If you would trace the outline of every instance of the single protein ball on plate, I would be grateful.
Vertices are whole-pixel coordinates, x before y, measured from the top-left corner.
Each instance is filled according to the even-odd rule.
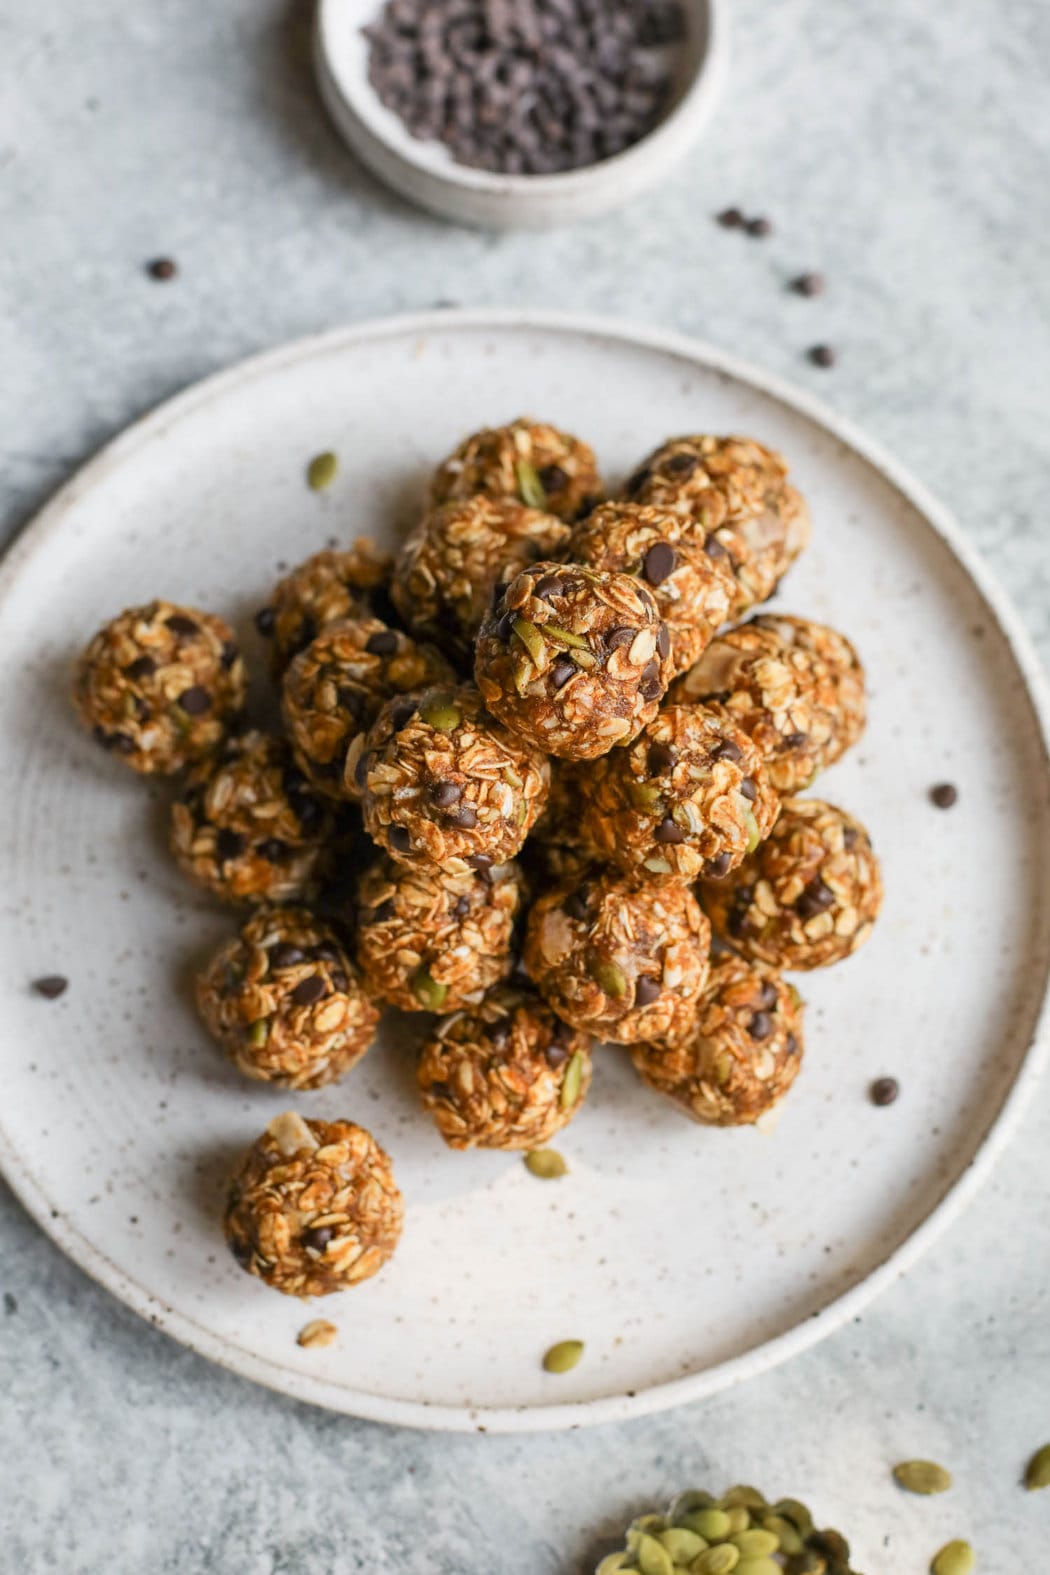
[[[725,553],[708,554],[704,538],[691,519],[654,507],[631,503],[605,503],[598,507],[574,528],[569,557],[593,568],[636,576],[650,588],[671,637],[671,674],[682,673],[696,661],[716,631],[725,622],[736,597],[736,585]]]
[[[231,1184],[224,1221],[227,1241],[240,1266],[280,1292],[302,1298],[342,1291],[373,1276],[394,1253],[403,1227],[403,1203],[388,1156],[367,1130],[349,1121],[306,1120],[292,1112],[277,1116],[244,1157]]]
[[[346,618],[370,614],[373,597],[381,596],[389,583],[393,559],[366,538],[359,538],[350,549],[325,549],[311,556],[277,583],[270,603],[256,614],[256,625],[261,635],[272,640],[271,663],[275,677],[280,677],[290,661],[325,629]]]
[[[448,662],[434,648],[417,644],[410,636],[372,617],[362,616],[344,620],[328,628],[292,660],[285,674],[282,691],[282,714],[298,765],[319,794],[336,799],[359,799],[360,793],[355,774],[366,734],[387,699],[420,689],[434,682],[456,683]]]
[[[662,881],[692,882],[702,874],[721,878],[769,835],[781,803],[769,781],[759,749],[720,706],[667,705],[631,744],[604,756],[579,777],[582,843],[595,857],[615,865],[628,875]]]
[[[469,498],[477,494],[513,498],[571,523],[587,512],[601,496],[602,486],[592,448],[578,438],[551,425],[521,418],[505,426],[482,430],[469,436],[438,468],[433,479],[431,493],[434,504]]]
[[[707,975],[710,928],[690,890],[684,886],[639,886],[613,872],[600,872],[590,879],[569,881],[544,892],[535,900],[527,919],[524,959],[528,973],[549,1005],[565,1021],[600,1038],[631,1043],[680,1034],[688,1026]]]
[[[430,865],[450,874],[468,873],[479,865],[501,864],[517,853],[542,810],[550,780],[549,764],[543,755],[486,713],[479,691],[470,684],[452,688],[435,687],[386,703],[369,733],[357,767],[365,829],[375,842],[401,863]]]
[[[779,968],[806,970],[839,962],[860,948],[869,937],[883,899],[880,868],[864,826],[840,809],[820,800],[794,797],[783,800],[780,815],[769,838],[724,880],[703,882],[702,901],[716,933],[743,955]]]
[[[514,966],[514,930],[525,896],[521,873],[514,863],[492,864],[454,875],[428,866],[408,866],[383,857],[362,874],[356,898],[356,954],[369,991],[379,998],[406,1011],[451,1011],[479,1001],[487,989],[507,976]]]
[[[179,800],[173,805],[170,844],[178,865],[192,881],[224,900],[236,903],[288,902],[302,896],[317,873],[333,823],[331,810],[312,790],[293,759],[286,740],[256,730],[228,739],[221,756],[194,769]]]
[[[671,640],[650,588],[628,575],[594,570],[579,564],[540,563],[516,576],[483,622],[476,647],[475,678],[490,711],[516,733],[546,753],[569,759],[592,759],[631,739],[655,716],[671,675]]]
[[[238,937],[221,948],[197,979],[197,1004],[204,1023],[238,1069],[250,1078],[298,1089],[318,1088],[333,1082],[350,1070],[371,1046],[380,1014],[361,986],[359,975],[333,929],[301,908],[278,908],[257,913],[243,926]]]
[[[391,590],[393,602],[408,626],[419,636],[432,639],[461,659],[469,656],[475,637],[497,586],[510,581],[526,564],[559,556],[569,543],[570,526],[552,514],[520,503],[513,498],[480,495],[448,502],[430,511],[406,540],[397,558]]]
[[[673,702],[719,701],[763,753],[771,782],[781,793],[793,793],[807,786],[819,771],[832,764],[863,734],[866,715],[864,671],[851,643],[834,629],[800,618],[765,613],[715,638],[696,664],[674,683],[669,697]]]
[[[560,1021],[532,988],[500,985],[490,991],[478,1005],[440,1020],[422,1046],[417,1072],[419,1091],[445,1142],[455,1149],[482,1148],[526,1151],[543,1145],[568,1123],[581,1107],[591,1081],[591,1038]]]
[[[215,752],[244,706],[246,683],[244,664],[229,624],[217,616],[157,599],[145,605],[127,609],[97,632],[77,662],[74,684],[74,702],[79,715],[99,745],[142,774],[171,775]]]
[[[769,1113],[787,1092],[800,1069],[803,1046],[802,1024],[803,1004],[797,992],[772,968],[729,954],[712,959],[707,981],[689,1029],[671,1043],[654,1041],[632,1047],[633,1066],[650,1087],[675,1101],[692,1119],[705,1125],[730,1126],[752,1124]]]
[[[670,439],[648,457],[628,482],[627,495],[634,501],[660,508],[694,521],[703,531],[709,553],[721,546],[727,552],[736,584],[736,597],[731,612],[735,618],[769,597],[810,538],[810,518],[804,499],[787,480],[788,467],[780,455],[749,438],[699,435]]]

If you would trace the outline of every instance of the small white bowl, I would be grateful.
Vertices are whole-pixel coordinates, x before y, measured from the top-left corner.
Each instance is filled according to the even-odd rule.
[[[368,79],[369,45],[361,30],[379,14],[385,0],[319,0],[315,17],[314,58],[321,95],[339,131],[356,155],[379,179],[415,203],[446,218],[494,228],[548,228],[601,213],[634,199],[666,175],[692,144],[712,110],[726,70],[726,28],[722,0],[682,0],[688,36],[678,47],[673,98],[660,123],[638,143],[594,165],[554,175],[499,175],[456,163],[443,143],[414,139],[396,114],[382,106]]]

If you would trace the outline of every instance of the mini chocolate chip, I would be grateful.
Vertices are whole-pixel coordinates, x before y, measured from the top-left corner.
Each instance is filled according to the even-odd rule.
[[[660,997],[662,988],[660,981],[647,976],[643,976],[637,979],[635,990],[634,1003],[637,1007],[648,1007]]]
[[[665,817],[656,827],[653,834],[656,841],[662,844],[676,845],[686,842],[686,833],[671,817]]]
[[[805,746],[808,740],[808,734],[804,732],[793,732],[783,737],[778,747],[780,749],[799,749]]]
[[[380,904],[372,909],[369,921],[374,924],[384,924],[394,917],[395,911],[395,901],[390,898],[385,900]]]
[[[658,742],[650,746],[647,756],[647,765],[648,773],[653,776],[659,776],[671,771],[677,762],[678,754],[674,746],[668,743]]]
[[[661,660],[666,660],[670,654],[671,646],[671,641],[669,629],[665,623],[661,623],[658,629],[656,641],[656,647]]]
[[[898,1081],[891,1077],[882,1077],[873,1082],[870,1089],[870,1097],[873,1104],[883,1107],[893,1104],[899,1096],[900,1089]]]
[[[316,960],[338,963],[343,959],[339,948],[333,943],[323,941],[311,947],[311,956]]]
[[[493,585],[491,601],[493,608],[501,600],[508,588],[509,581],[503,580],[499,580]]]
[[[135,751],[135,742],[126,735],[116,732],[108,732],[97,726],[93,730],[93,735],[97,743],[106,750],[126,755]]]
[[[490,856],[482,854],[468,855],[466,862],[474,869],[479,878],[487,885],[492,885],[491,869],[494,861]]]
[[[62,995],[68,987],[68,981],[64,976],[56,975],[50,975],[40,977],[32,981],[32,988],[35,993],[46,999],[55,999]]]
[[[728,207],[717,214],[717,222],[724,228],[741,228],[745,222],[744,214],[738,207]]]
[[[462,803],[452,812],[450,817],[454,825],[458,828],[466,830],[475,828],[478,823],[477,811],[472,803]]]
[[[719,879],[725,876],[728,872],[732,856],[727,852],[723,852],[705,861],[704,873],[708,878]]]
[[[813,364],[822,368],[829,368],[835,365],[836,359],[836,351],[829,345],[822,344],[811,347],[807,355]]]
[[[958,789],[951,783],[942,783],[934,786],[930,791],[930,799],[935,806],[941,809],[948,809],[954,806],[958,799]]]
[[[275,864],[282,863],[288,856],[290,851],[286,842],[276,837],[262,840],[257,846],[256,851],[258,855],[268,862]]]
[[[239,1265],[243,1268],[247,1268],[251,1265],[254,1253],[251,1244],[235,1239],[230,1242],[230,1251]]]
[[[642,467],[632,475],[627,484],[626,491],[629,496],[637,493],[646,485],[651,478],[651,470],[647,467]]]
[[[494,632],[495,638],[505,645],[510,639],[513,632],[513,627],[515,620],[515,614],[507,612],[499,619]]]
[[[569,1058],[570,1053],[568,1048],[556,1036],[548,1046],[545,1053],[545,1057],[549,1066],[553,1069],[557,1069],[564,1065]],[[562,1031],[560,1024],[556,1034]]]
[[[417,707],[415,702],[411,700],[401,700],[393,706],[390,713],[390,721],[396,733],[404,729],[416,714]]]
[[[388,830],[388,836],[391,849],[405,854],[411,850],[411,835],[405,827],[397,824],[392,824]]]
[[[361,754],[354,768],[354,779],[356,786],[364,791],[372,758],[371,754],[366,751]]]
[[[537,474],[539,482],[545,493],[549,494],[563,491],[569,484],[571,479],[567,472],[560,466],[556,464],[550,464],[539,469]]]
[[[275,610],[268,606],[259,610],[255,615],[254,621],[258,633],[265,638],[272,637],[275,627]]]
[[[365,645],[365,651],[369,654],[380,657],[392,656],[398,649],[399,641],[397,633],[392,630],[381,630],[370,636]]]
[[[646,580],[654,586],[662,583],[674,572],[677,562],[676,552],[670,544],[664,541],[659,541],[650,546],[643,559],[643,573]]]
[[[431,1084],[428,1091],[431,1096],[436,1099],[447,1100],[451,1099],[452,1095],[452,1091],[451,1086],[446,1082],[442,1081],[438,1081]]]
[[[306,953],[302,948],[292,943],[278,943],[268,950],[270,965],[275,968],[284,968],[295,967],[306,961]]]
[[[168,282],[177,275],[177,263],[172,259],[165,256],[151,260],[147,265],[147,272],[152,279],[159,282]]]
[[[470,903],[469,898],[465,896],[461,896],[456,902],[452,909],[452,915],[456,918],[462,918],[467,916],[470,911]]]
[[[167,627],[178,636],[191,637],[199,633],[199,626],[197,622],[181,614],[174,614],[165,620]]]
[[[685,479],[691,476],[699,466],[699,459],[696,455],[686,452],[681,452],[671,456],[666,462],[664,467],[668,474],[678,479]]]
[[[575,663],[567,658],[562,657],[557,659],[550,669],[550,679],[555,690],[560,690],[578,670]]]
[[[430,800],[436,807],[446,809],[458,803],[462,796],[463,790],[462,786],[448,779],[441,779],[434,784],[430,791]]]
[[[200,685],[194,685],[183,692],[178,698],[178,703],[182,710],[188,714],[194,716],[206,714],[212,708],[212,698],[206,689]]]
[[[825,911],[835,903],[835,895],[819,876],[815,876],[807,885],[795,902],[795,909],[804,919],[812,918]]]
[[[491,1023],[483,1025],[483,1034],[486,1040],[498,1048],[504,1047],[510,1039],[511,1027],[509,1018],[504,1016]]]
[[[289,795],[289,805],[303,830],[307,831],[318,826],[323,818],[323,811],[318,801],[312,797],[302,793]]]
[[[757,217],[747,221],[745,228],[748,234],[756,238],[766,238],[773,232],[773,224],[767,217]]]
[[[567,898],[564,904],[564,911],[568,917],[581,922],[587,922],[589,916],[588,903],[589,893],[587,887],[580,887]]]
[[[855,828],[847,826],[843,831],[843,839],[845,850],[852,850],[859,840],[859,833]]]
[[[239,654],[238,648],[235,642],[231,641],[227,641],[223,643],[220,660],[223,669],[228,671],[233,666],[237,659]]]
[[[135,681],[144,679],[153,675],[157,667],[156,661],[148,655],[142,655],[123,669],[124,675]]]
[[[655,660],[651,660],[642,671],[639,687],[639,693],[644,699],[649,700],[658,698],[664,690],[664,684],[661,675],[659,663]]]
[[[791,282],[791,289],[796,293],[806,297],[811,297],[821,294],[825,290],[826,282],[823,275],[817,272],[806,272],[794,278]]]
[[[316,1226],[307,1229],[300,1235],[300,1243],[304,1248],[321,1254],[336,1234],[334,1227],[330,1226]]]
[[[774,1008],[778,1000],[778,993],[775,985],[769,980],[764,980],[761,985],[757,998],[759,1006],[766,1010]]]
[[[743,753],[739,746],[732,739],[723,738],[710,750],[710,758],[715,761],[725,759],[734,762],[742,761]]]
[[[337,687],[337,700],[340,708],[356,721],[361,717],[365,699],[364,695],[358,690],[346,684]]]
[[[707,535],[704,545],[705,552],[711,559],[723,559],[729,556],[727,549],[714,533]]]
[[[341,968],[333,967],[330,972],[330,978],[332,989],[339,993],[345,993],[349,987],[349,982],[346,974]]]
[[[314,974],[306,977],[295,987],[291,994],[291,999],[295,1005],[308,1006],[314,1004],[325,996],[328,992],[328,986],[323,978],[318,975]]]
[[[773,1023],[770,1014],[765,1011],[759,1011],[752,1016],[748,1025],[748,1030],[750,1037],[757,1041],[765,1040],[773,1033]]]
[[[218,830],[215,843],[216,853],[220,863],[225,863],[239,857],[245,849],[246,840],[243,835],[231,829],[223,827]]]
[[[565,581],[556,573],[547,573],[534,586],[533,594],[540,599],[547,600],[565,593]]]
[[[740,793],[750,802],[755,802],[758,797],[758,790],[754,780],[750,777],[746,777],[741,781],[739,789]]]
[[[604,637],[607,648],[611,650],[632,644],[638,632],[636,629],[622,626],[609,631]]]
[[[799,1054],[800,1050],[799,1042],[793,1033],[789,1033],[785,1042],[785,1050],[787,1055],[791,1056],[795,1056]]]

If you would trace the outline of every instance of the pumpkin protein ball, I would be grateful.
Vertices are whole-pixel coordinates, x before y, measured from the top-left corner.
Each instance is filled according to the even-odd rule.
[[[223,900],[235,903],[287,902],[302,896],[318,872],[332,824],[331,810],[314,794],[293,760],[286,740],[254,730],[229,739],[220,757],[202,764],[191,773],[182,796],[173,804],[170,846],[179,868],[195,883]]]
[[[517,1151],[539,1148],[570,1122],[581,1107],[591,1080],[591,1039],[561,1022],[531,987],[500,985],[489,991],[477,1005],[439,1020],[421,1048],[416,1075],[422,1099],[446,1143],[454,1149],[482,1148]]]
[[[694,666],[674,683],[669,698],[674,702],[719,701],[762,751],[771,782],[781,793],[794,793],[807,786],[818,772],[835,762],[863,733],[866,716],[864,670],[851,643],[834,629],[801,618],[763,613],[745,624],[717,636]]]
[[[478,690],[469,684],[451,688],[435,687],[387,702],[369,733],[357,767],[365,828],[371,838],[398,862],[426,864],[452,874],[468,873],[480,859],[485,866],[506,861],[517,853],[542,810],[551,777],[545,757],[486,713]]]
[[[367,732],[388,697],[413,691],[435,682],[456,682],[448,662],[433,648],[419,645],[409,636],[372,617],[359,616],[331,625],[292,660],[285,673],[282,690],[282,716],[298,765],[317,792],[334,799],[356,799],[361,794],[354,775]]]
[[[245,705],[246,671],[230,626],[220,617],[159,599],[122,612],[95,634],[76,665],[73,696],[77,712],[99,745],[142,774],[171,775],[215,752]]]
[[[245,1155],[231,1183],[224,1221],[226,1239],[240,1267],[280,1292],[305,1298],[344,1290],[373,1276],[393,1254],[402,1231],[403,1205],[388,1156],[367,1130],[349,1121],[306,1120],[291,1112],[277,1116]]]
[[[507,976],[514,966],[513,945],[515,925],[525,898],[522,875],[514,863],[496,864],[456,875],[424,866],[406,866],[383,856],[361,876],[356,899],[356,955],[369,991],[381,1000],[407,1011],[452,1011],[480,1001],[486,990]]]
[[[615,873],[598,871],[592,879],[565,882],[539,895],[528,914],[524,954],[525,967],[545,1001],[569,1024],[600,1037],[625,1044],[676,1035],[688,1029],[707,975],[710,928],[690,890],[683,885],[640,886]]]
[[[672,1043],[653,1041],[633,1046],[631,1054],[636,1071],[652,1089],[670,1098],[694,1120],[702,1124],[721,1126],[751,1125],[770,1112],[789,1090],[800,1068],[803,1049],[801,997],[775,970],[728,953],[712,959],[708,978],[689,1029]]]
[[[390,595],[399,613],[417,636],[435,641],[461,660],[467,657],[497,585],[511,580],[527,563],[559,556],[569,543],[570,527],[554,515],[521,503],[513,498],[478,495],[450,501],[428,512],[402,546],[395,565]]]
[[[277,908],[253,914],[236,937],[221,948],[197,979],[197,1005],[204,1023],[238,1069],[250,1078],[298,1089],[318,1088],[333,1082],[350,1070],[371,1046],[380,1014],[362,988],[357,970],[332,929],[303,909]]]
[[[667,705],[631,744],[599,759],[580,780],[582,844],[596,857],[616,865],[628,876],[664,881],[692,882],[702,874],[721,878],[769,835],[779,810],[779,797],[770,785],[759,749],[720,706]]]
[[[635,736],[655,715],[671,675],[670,638],[650,588],[628,575],[590,569],[583,565],[546,562],[521,572],[507,587],[482,624],[476,648],[475,677],[488,709],[506,726],[544,752],[571,760],[593,759]]]
[[[779,454],[746,437],[699,435],[667,440],[645,460],[626,485],[629,499],[689,518],[704,530],[708,552],[725,548],[736,583],[736,596],[730,614],[736,618],[770,596],[785,573],[807,544],[811,533],[809,514],[803,498],[787,480],[788,468]]]
[[[568,556],[595,569],[638,576],[651,590],[671,637],[671,676],[687,670],[699,657],[717,629],[726,621],[737,592],[727,555],[719,549],[714,556],[707,552],[705,539],[692,520],[658,508],[632,503],[603,503],[575,527]]]
[[[349,549],[326,549],[312,555],[277,583],[270,603],[256,614],[256,625],[261,635],[272,640],[271,665],[274,676],[279,679],[290,661],[324,630],[346,618],[369,614],[373,599],[380,599],[392,572],[392,556],[379,550],[368,538],[359,538]]]
[[[701,887],[702,901],[716,933],[743,956],[784,969],[807,970],[839,962],[860,948],[869,937],[883,899],[880,868],[864,826],[840,809],[820,800],[794,797],[783,800],[780,816],[768,840],[722,881],[705,881]]]
[[[570,523],[585,514],[601,495],[602,487],[593,450],[583,441],[548,424],[520,418],[505,426],[481,430],[466,438],[452,454],[437,467],[430,492],[435,505],[479,495],[514,498]]]

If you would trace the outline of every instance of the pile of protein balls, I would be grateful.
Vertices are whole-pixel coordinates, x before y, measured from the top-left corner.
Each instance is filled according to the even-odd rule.
[[[589,1090],[595,1039],[628,1044],[640,1079],[708,1126],[756,1123],[789,1091],[802,1058],[802,1000],[782,974],[840,962],[865,942],[881,904],[880,871],[864,827],[838,807],[800,793],[862,733],[865,711],[863,668],[845,636],[803,618],[766,612],[738,621],[769,597],[810,536],[807,511],[779,456],[749,438],[697,436],[669,440],[640,464],[620,498],[606,502],[591,448],[550,425],[523,420],[472,435],[437,469],[424,515],[393,561],[366,542],[316,554],[281,581],[258,619],[280,690],[284,733],[262,732],[244,722],[245,664],[222,618],[159,600],[123,613],[96,635],[79,662],[75,705],[101,746],[145,774],[187,773],[172,815],[171,850],[186,876],[221,900],[248,908],[247,921],[198,977],[200,1016],[242,1074],[301,1091],[343,1078],[370,1047],[384,1004],[423,1014],[417,1074],[421,1103],[450,1147],[537,1151],[575,1116]],[[281,1291],[307,1296],[338,1290],[374,1274],[396,1247],[403,1209],[387,1155],[360,1125],[285,1115],[273,1122],[244,1160],[230,1192],[225,1231],[240,1264]]]

